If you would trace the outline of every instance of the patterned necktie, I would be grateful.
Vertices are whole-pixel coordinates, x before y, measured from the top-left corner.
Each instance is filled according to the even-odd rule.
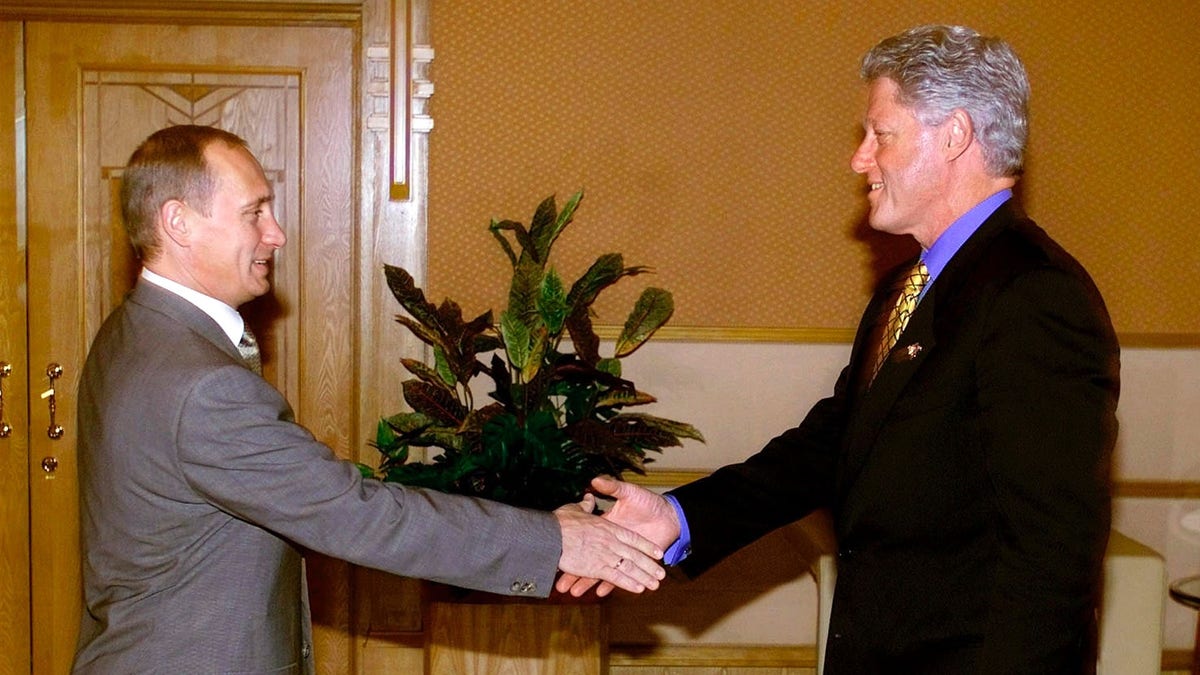
[[[872,374],[872,380],[904,330],[929,277],[928,270],[923,260],[915,265],[904,279],[897,301],[891,312],[880,341],[879,349]]]
[[[257,342],[249,327],[246,327],[238,346],[238,350],[244,360],[251,370],[257,374],[261,375],[262,371],[261,356]]]

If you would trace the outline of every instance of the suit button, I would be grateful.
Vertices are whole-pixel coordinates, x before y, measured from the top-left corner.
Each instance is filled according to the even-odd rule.
[[[537,586],[535,582],[529,581],[522,581],[518,580],[513,582],[510,587],[511,591],[516,594],[532,594],[536,592]]]
[[[302,657],[306,659],[311,656],[311,644],[305,643],[302,648]]]

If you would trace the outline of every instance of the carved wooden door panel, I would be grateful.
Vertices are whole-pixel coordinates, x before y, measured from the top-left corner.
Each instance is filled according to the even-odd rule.
[[[78,377],[88,346],[100,324],[132,284],[139,267],[121,229],[117,196],[124,162],[141,139],[165,125],[192,123],[225,127],[246,139],[275,185],[277,214],[289,239],[274,268],[273,293],[242,309],[263,343],[265,374],[290,400],[300,422],[344,456],[349,455],[354,406],[351,340],[355,241],[353,100],[354,31],[343,27],[136,26],[30,22],[25,31],[28,205],[28,355],[31,390],[29,468],[33,672],[64,673],[70,669],[81,605],[75,442],[87,430],[75,427],[75,399]],[[318,559],[309,563],[318,656],[323,671],[345,672],[350,661],[347,567],[339,563]]]

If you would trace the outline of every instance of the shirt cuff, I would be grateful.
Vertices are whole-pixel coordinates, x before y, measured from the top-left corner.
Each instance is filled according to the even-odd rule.
[[[680,505],[674,496],[667,494],[665,498],[675,510],[680,526],[680,537],[664,552],[663,562],[668,565],[675,565],[681,562],[689,556],[691,552],[690,532],[686,518]]]

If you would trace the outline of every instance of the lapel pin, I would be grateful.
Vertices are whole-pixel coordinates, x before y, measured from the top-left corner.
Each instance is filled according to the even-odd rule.
[[[910,361],[914,359],[923,351],[923,347],[918,343],[913,343],[900,350],[896,350],[894,353],[893,358],[896,362]]]

